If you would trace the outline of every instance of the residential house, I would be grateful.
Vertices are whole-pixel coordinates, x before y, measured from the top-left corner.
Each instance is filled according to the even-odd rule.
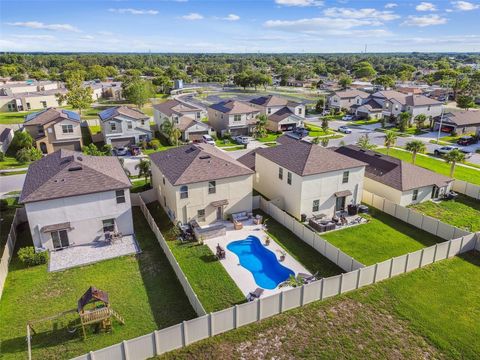
[[[346,109],[350,113],[354,113],[357,107],[363,104],[369,96],[369,94],[363,91],[355,89],[349,89],[345,90],[339,91],[333,93],[328,99],[328,105],[330,109],[339,110]]]
[[[68,89],[62,88],[52,89],[41,91],[37,91],[22,93],[15,93],[12,95],[0,95],[0,112],[7,112],[43,109],[60,106],[57,99],[56,94],[66,94]]]
[[[6,153],[11,142],[14,136],[14,132],[12,128],[4,127],[0,132],[0,151],[4,153]]]
[[[467,110],[459,111],[449,110],[449,112],[443,114],[443,119],[441,115],[434,118],[433,127],[433,131],[438,131],[441,123],[442,128],[441,132],[453,132],[458,134],[462,134],[475,133],[480,136],[480,111],[473,110],[465,111]]]
[[[208,109],[208,113],[209,123],[218,134],[222,137],[225,133],[229,133],[232,135],[248,135],[252,133],[257,121],[257,116],[261,113],[258,109],[248,103],[235,100],[227,100],[211,105]]]
[[[62,86],[59,82],[53,81],[45,81],[27,80],[29,81],[17,82],[13,82],[7,83],[0,85],[0,96],[12,96],[20,94],[29,93],[42,92],[52,90],[56,90],[62,88]]]
[[[360,204],[362,197],[365,163],[340,154],[326,148],[301,140],[288,140],[275,147],[265,148],[258,148],[238,159],[241,163],[255,170],[254,189],[270,199],[280,207],[296,218],[300,219],[302,215],[310,216],[323,213],[330,217],[336,212],[347,208],[347,204]]]
[[[291,130],[297,127],[303,126],[303,121],[305,117],[305,105],[300,103],[296,102],[274,95],[269,95],[252,99],[248,102],[260,111],[260,113],[267,116],[267,129],[275,132]]]
[[[365,150],[353,145],[336,148],[335,152],[350,158],[366,163],[364,185],[364,190],[370,192],[387,199],[399,205],[406,206],[422,202],[440,197],[451,189],[453,183],[453,179],[401,160],[369,150]]]
[[[80,115],[72,111],[61,109],[49,108],[45,110],[27,115],[24,122],[24,128],[32,137],[35,141],[36,147],[45,154],[54,152],[60,149],[67,149],[80,151],[83,145],[82,139]]]
[[[103,156],[99,157],[83,155],[82,153],[61,149],[33,163],[29,167],[19,201],[24,204],[30,230],[35,248],[40,249],[56,250],[71,246],[77,246],[98,241],[104,240],[107,232],[119,232],[123,235],[132,235],[134,231],[130,198],[130,190],[131,184],[117,157]]]
[[[219,220],[225,220],[231,213],[252,212],[252,189],[253,171],[214,146],[206,144],[191,144],[151,154],[152,172],[152,184],[157,194],[158,201],[174,223],[180,222],[184,224],[194,220],[201,225],[211,224]]]
[[[118,106],[116,107],[108,108],[98,114],[102,131],[106,144],[109,144],[117,148],[139,143],[143,141],[150,141],[152,138],[152,132],[150,129],[150,117],[137,109],[126,106]]]
[[[211,129],[209,125],[201,121],[202,117],[206,116],[205,111],[200,108],[175,100],[169,100],[167,101],[153,106],[154,110],[154,120],[160,132],[163,124],[167,121],[171,122],[173,126],[179,129],[182,134],[181,138],[183,142],[192,141],[201,141],[202,135],[211,133]]]
[[[121,82],[109,81],[102,82],[98,81],[88,81],[84,82],[84,86],[92,88],[92,98],[95,102],[100,99],[116,100],[118,101],[123,100],[122,84]]]

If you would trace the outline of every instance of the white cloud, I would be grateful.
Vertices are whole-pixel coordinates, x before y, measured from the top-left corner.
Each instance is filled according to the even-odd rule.
[[[323,1],[315,0],[275,0],[275,3],[279,5],[288,6],[306,7],[307,6],[323,6],[324,2]]]
[[[83,36],[82,36],[78,39],[83,40],[93,40],[96,38],[92,35],[85,35]]]
[[[447,19],[439,16],[440,15],[435,15],[431,14],[433,15],[417,16],[408,16],[407,20],[403,23],[403,25],[412,26],[425,27],[435,25],[440,25],[445,24],[447,23]]]
[[[359,19],[371,19],[383,21],[390,21],[396,19],[400,17],[391,11],[382,11],[371,8],[356,9],[352,8],[338,8],[334,7],[323,10],[325,16],[336,18]]]
[[[388,3],[383,6],[387,9],[391,9],[396,7],[399,5],[396,3]]]
[[[240,18],[241,17],[235,14],[229,14],[225,17],[221,18],[222,20],[231,21],[238,21]]]
[[[185,20],[200,20],[204,18],[204,16],[198,13],[190,13],[188,14],[181,17],[181,18]]]
[[[11,26],[22,27],[24,27],[34,29],[57,31],[80,32],[80,30],[72,25],[68,24],[46,24],[41,22],[35,21],[29,21],[27,22],[20,22],[6,23]]]
[[[465,11],[469,11],[474,10],[480,8],[480,5],[478,4],[473,3],[465,1],[453,1],[452,4],[456,10]]]
[[[323,29],[332,29],[345,30],[360,26],[378,25],[378,22],[368,20],[335,18],[321,17],[316,18],[307,18],[295,20],[269,20],[264,23],[264,26],[268,28],[299,32],[305,32]]]
[[[437,10],[435,5],[429,2],[421,2],[420,4],[416,6],[416,10],[419,11],[435,11]]]
[[[20,39],[37,40],[54,40],[57,38],[51,35],[38,35],[16,34],[17,35],[12,35],[12,37]]]
[[[109,11],[112,12],[122,14],[141,15],[156,15],[160,12],[157,10],[138,9],[128,8],[110,8]]]

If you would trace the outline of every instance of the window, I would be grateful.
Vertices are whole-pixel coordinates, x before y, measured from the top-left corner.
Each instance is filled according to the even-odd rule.
[[[412,201],[416,201],[418,197],[418,189],[414,189],[416,190],[413,190],[412,199]]]
[[[271,108],[267,108],[267,114],[270,115],[271,113]]]
[[[47,108],[47,103],[48,102],[44,101],[39,102],[42,104],[43,108]]]
[[[127,129],[132,129],[133,127],[133,125],[131,121],[127,121]]]
[[[165,185],[166,181],[165,180],[165,176],[162,177],[163,185]]]
[[[113,219],[107,219],[102,221],[103,225],[103,232],[113,232],[115,229],[115,219],[111,218]]]
[[[125,194],[124,190],[118,190],[114,193],[116,194],[116,198],[117,204],[124,203],[126,202]]]
[[[280,180],[283,180],[283,168],[280,167],[279,170],[278,176]]]
[[[198,120],[201,119],[201,114],[202,113],[198,112],[196,113],[196,117]]]
[[[110,122],[110,127],[111,131],[116,131],[117,127],[116,128],[116,123],[114,122]]]
[[[31,109],[31,105],[28,101],[26,104],[27,108],[27,110],[30,110]]]
[[[241,115],[239,114],[235,115],[234,116],[234,121],[236,122],[241,121]]]
[[[201,222],[205,222],[205,210],[203,209],[201,209],[197,211],[197,220]]]
[[[312,212],[318,212],[319,210],[319,200],[314,200],[313,203],[312,208]]]
[[[216,181],[210,181],[208,185],[208,193],[211,194],[215,194],[216,192]]]
[[[145,121],[143,118],[141,121],[141,125],[145,125]]]
[[[62,132],[65,134],[69,133],[73,133],[73,125],[62,125]]]
[[[298,108],[298,114],[301,115],[302,113],[302,108]]]
[[[184,199],[188,198],[188,186],[181,186],[180,189],[180,199]]]
[[[290,186],[292,183],[292,174],[293,173],[289,172],[287,174],[287,182]]]
[[[342,183],[348,183],[349,179],[349,171],[344,171],[343,174]]]

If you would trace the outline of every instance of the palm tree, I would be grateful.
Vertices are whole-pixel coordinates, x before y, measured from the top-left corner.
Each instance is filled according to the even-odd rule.
[[[403,111],[405,112],[401,112],[399,116],[399,129],[401,132],[405,132],[406,128],[408,127],[411,116],[410,113]]]
[[[262,115],[257,116],[257,123],[254,129],[254,137],[257,138],[262,138],[266,137],[267,131],[266,127],[267,121],[267,116],[264,114],[260,114]]]
[[[444,155],[444,159],[447,163],[451,164],[450,173],[450,177],[453,177],[455,169],[455,167],[458,162],[463,163],[465,160],[465,154],[459,150],[458,149],[454,149]]]
[[[147,184],[148,178],[151,174],[151,166],[150,161],[142,159],[141,159],[139,163],[136,166],[135,164],[135,169],[138,169],[139,171],[139,177],[144,176],[145,180],[145,184],[146,182]]]
[[[385,137],[384,144],[387,149],[387,156],[389,153],[390,147],[394,146],[396,142],[397,138],[397,134],[393,131],[387,131],[385,135]]]
[[[405,149],[410,152],[412,152],[412,163],[415,164],[416,158],[417,153],[424,153],[426,149],[425,145],[422,141],[418,140],[414,140],[407,143]]]
[[[427,116],[424,114],[418,114],[414,119],[414,121],[418,130],[420,130],[423,126],[426,120],[427,120]]]
[[[170,137],[171,131],[172,133],[173,127],[174,127],[172,122],[168,120],[166,120],[161,124],[160,129],[167,137]]]
[[[321,143],[322,147],[326,147],[325,148],[328,146],[329,142],[330,139],[328,137],[324,137],[321,139]]]
[[[180,130],[178,128],[174,127],[170,134],[169,139],[170,143],[175,146],[178,146],[179,144],[179,138],[180,138],[182,134]]]
[[[359,147],[364,150],[368,150],[372,149],[376,147],[376,145],[371,143],[367,132],[366,134],[361,136],[358,140],[356,144]]]

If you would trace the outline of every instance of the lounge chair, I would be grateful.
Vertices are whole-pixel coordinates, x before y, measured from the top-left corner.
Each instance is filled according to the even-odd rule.
[[[260,288],[255,288],[257,289],[253,292],[250,292],[247,296],[247,301],[252,301],[256,299],[260,298],[264,291],[264,289]]]
[[[318,271],[316,273],[312,275],[303,273],[298,273],[297,278],[303,281],[304,284],[307,284],[312,282],[316,280],[317,280]]]

